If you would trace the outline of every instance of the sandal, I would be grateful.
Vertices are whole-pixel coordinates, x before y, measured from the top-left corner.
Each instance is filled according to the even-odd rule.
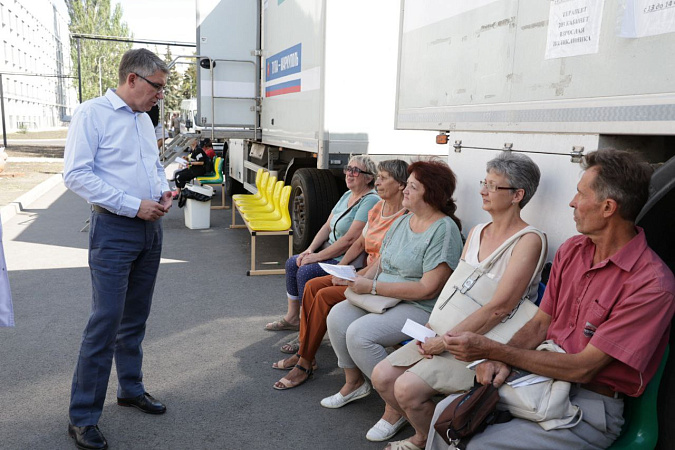
[[[290,354],[294,354],[298,353],[300,346],[299,340],[299,336],[296,336],[296,337],[287,343],[282,346],[281,345],[280,352]]]
[[[300,356],[297,352],[296,354],[292,356],[274,363],[273,362],[272,368],[280,370],[291,370],[296,365],[300,358]],[[286,361],[290,360],[293,356],[297,357],[297,361],[287,366]],[[318,365],[315,359],[312,362],[312,370],[315,371],[318,369]]]
[[[286,330],[295,331],[299,331],[299,324],[294,325],[285,320],[285,318],[280,318],[282,319],[267,324],[264,328],[268,331],[281,331]]]
[[[402,440],[400,441],[389,442],[387,448],[386,446],[385,450],[423,450],[423,448],[419,447],[408,440]]]
[[[277,362],[273,363],[272,367],[273,369],[284,370],[291,370],[295,365],[299,361],[300,355],[296,353],[296,354],[287,358],[281,360]],[[294,362],[289,365],[286,365],[286,361],[287,361],[294,357],[298,357],[297,358]]]
[[[297,387],[301,385],[311,378],[312,378],[313,374],[313,369],[311,368],[307,369],[297,364],[296,363],[295,367],[306,373],[307,377],[301,381],[297,382],[294,382],[285,378],[280,379],[278,382],[273,385],[273,388],[277,390],[285,390]]]

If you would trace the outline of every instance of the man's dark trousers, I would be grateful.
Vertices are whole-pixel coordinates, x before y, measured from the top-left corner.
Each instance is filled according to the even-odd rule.
[[[70,408],[70,422],[76,426],[96,425],[100,417],[105,398],[114,355],[119,383],[117,397],[130,398],[138,396],[145,392],[142,380],[142,343],[145,332],[145,325],[150,311],[153,292],[161,255],[162,233],[161,219],[154,222],[95,211],[91,214],[89,241],[89,263],[93,290],[91,315],[84,331],[76,369],[73,377]]]

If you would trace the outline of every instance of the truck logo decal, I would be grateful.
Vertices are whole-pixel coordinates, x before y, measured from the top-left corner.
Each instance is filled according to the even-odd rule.
[[[291,93],[301,91],[302,50],[302,44],[297,44],[266,59],[266,97]],[[271,84],[272,80],[278,80],[278,82]]]

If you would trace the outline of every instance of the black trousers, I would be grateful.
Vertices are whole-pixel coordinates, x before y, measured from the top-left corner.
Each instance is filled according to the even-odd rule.
[[[182,189],[188,182],[196,177],[204,175],[206,172],[202,166],[192,166],[192,167],[180,170],[176,172],[174,178],[176,185],[177,189]]]

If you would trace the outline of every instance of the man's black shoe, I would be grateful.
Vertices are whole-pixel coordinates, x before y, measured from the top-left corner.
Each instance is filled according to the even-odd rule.
[[[134,398],[117,398],[117,404],[126,407],[134,407],[146,413],[153,414],[162,414],[166,412],[166,406],[146,392],[145,393]]]
[[[79,427],[69,424],[68,431],[69,436],[74,439],[78,449],[93,450],[103,450],[108,448],[107,442],[97,425]]]

